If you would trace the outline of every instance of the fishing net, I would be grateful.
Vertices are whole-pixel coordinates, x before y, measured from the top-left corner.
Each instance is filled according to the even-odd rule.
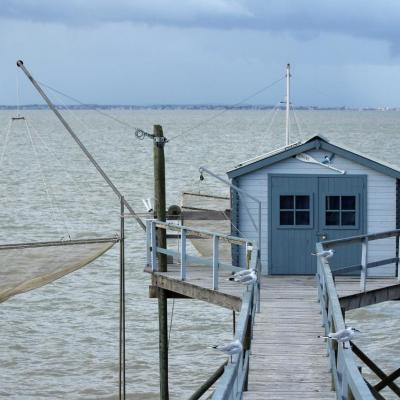
[[[206,230],[212,232],[222,233],[227,235],[231,235],[230,208],[230,198],[205,194],[184,192],[182,195],[182,204],[183,224],[194,228]],[[191,241],[196,250],[204,257],[212,257],[212,239],[196,239],[191,240]],[[219,247],[219,255],[221,261],[232,262],[231,247],[230,243],[220,242]]]
[[[15,295],[29,291],[47,284],[91,263],[110,249],[115,243],[119,241],[119,238],[104,238],[100,239],[75,240],[65,241],[0,245],[0,303]]]

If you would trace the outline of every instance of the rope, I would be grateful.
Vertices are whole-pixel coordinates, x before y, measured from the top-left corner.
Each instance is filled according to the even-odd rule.
[[[301,127],[297,118],[297,116],[295,112],[295,110],[293,106],[294,105],[291,105],[292,111],[294,118],[298,131],[298,133],[300,137],[300,139],[302,138],[303,134]]]
[[[168,335],[168,350],[169,348],[170,342],[170,338],[172,327],[174,311],[175,303],[175,298],[173,298],[172,308],[170,320],[170,323]]]
[[[79,189],[79,185],[72,175],[68,171],[61,162],[54,150],[49,147],[41,136],[39,132],[36,127],[35,128],[31,122],[30,127],[35,135],[39,140],[48,153],[52,155],[57,164],[61,167],[63,172],[64,172],[66,177],[73,183],[78,192],[84,196],[88,201],[93,209],[97,209],[97,204],[92,200],[91,200],[90,196],[86,196],[86,193]],[[85,182],[86,187],[92,192],[94,192],[98,189],[94,189],[93,185],[92,185],[89,180]]]
[[[0,161],[0,169],[2,168],[6,151],[6,150],[8,146],[9,137],[11,130],[12,123],[12,119],[10,119],[9,122],[5,137],[5,141],[4,142],[2,151]]]
[[[271,119],[266,131],[266,134],[269,135],[274,121],[278,111],[279,107],[279,105],[281,102],[279,101],[275,106],[273,110],[273,115],[272,113]]]
[[[130,128],[136,131],[137,130],[141,132],[146,132],[141,129],[130,124],[110,114],[100,110],[96,108],[93,108],[94,111],[101,115],[113,120],[118,123],[122,125]],[[83,106],[87,107],[89,105],[85,103],[76,98],[66,94],[42,82],[38,81],[37,81],[39,84],[54,92],[59,94]]]
[[[38,164],[41,175],[41,179],[46,193],[47,199],[49,201],[51,212],[53,219],[56,224],[56,228],[59,234],[63,234],[62,233],[57,225],[57,222],[55,210],[57,208],[58,212],[61,217],[64,227],[70,239],[69,231],[66,222],[65,217],[58,206],[55,205],[49,191],[48,185],[47,185],[43,169],[36,146],[33,140],[31,132],[29,126],[25,120],[24,120],[27,132],[36,160]]]
[[[168,140],[171,141],[183,135],[186,135],[196,129],[205,124],[206,124],[215,119],[234,108],[238,106],[255,97],[261,93],[272,87],[276,84],[285,79],[285,76],[282,77],[274,81],[268,85],[260,89],[252,94],[248,96],[236,103],[232,105],[228,108],[226,108],[220,112],[217,113],[209,118],[202,121],[192,127]]]

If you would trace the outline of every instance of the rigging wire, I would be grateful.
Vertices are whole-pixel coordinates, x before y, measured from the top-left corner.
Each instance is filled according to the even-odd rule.
[[[170,339],[171,333],[173,322],[174,311],[175,303],[175,298],[173,298],[172,309],[170,319],[170,323],[168,335],[168,348],[169,350],[170,343]]]
[[[274,121],[279,109],[281,108],[279,106],[281,102],[280,100],[275,106],[273,110],[273,115],[272,113],[271,119],[266,131],[266,135],[269,135],[271,133],[271,129],[274,122]]]
[[[47,152],[52,155],[55,161],[61,168],[65,175],[74,185],[79,193],[82,194],[85,199],[89,202],[92,209],[94,210],[98,208],[97,204],[92,200],[91,200],[90,196],[86,196],[86,192],[85,192],[79,188],[79,183],[62,163],[59,157],[54,150],[50,148],[40,134],[37,128],[30,122],[29,124],[32,131],[36,138],[38,138],[40,142]],[[85,181],[85,185],[89,190],[94,192],[97,191],[93,187],[90,181]]]
[[[112,115],[99,109],[94,106],[93,110],[99,114],[106,117],[111,119],[120,124],[126,127],[128,127],[136,131],[148,133],[135,126],[131,125],[131,124]],[[39,84],[54,92],[67,98],[83,106],[87,106],[89,105],[85,103],[76,98],[66,94],[61,91],[54,88],[40,81],[37,81]]]
[[[203,125],[208,123],[229,111],[233,108],[238,106],[255,97],[270,88],[284,79],[286,78],[284,76],[280,78],[267,85],[236,103],[206,119],[202,121],[188,129],[173,137],[168,140],[171,141],[183,135],[186,135],[196,129]]]
[[[300,118],[297,117],[297,113],[296,113],[294,108],[293,105],[291,107],[295,122],[296,123],[299,135],[299,137],[300,141],[303,137],[303,133],[304,133],[300,123]]]
[[[41,179],[46,193],[47,199],[49,202],[52,216],[54,221],[56,225],[56,228],[59,234],[62,234],[57,223],[55,209],[57,209],[58,213],[61,217],[62,223],[67,233],[69,240],[71,238],[66,221],[65,216],[62,212],[60,208],[54,203],[48,187],[40,158],[29,127],[25,119],[24,120],[27,134],[37,162],[39,166],[39,168],[41,175]]]
[[[11,131],[12,123],[12,119],[10,119],[9,122],[6,133],[2,151],[0,159],[0,169],[2,168],[5,157],[5,154],[8,146],[10,133]]]

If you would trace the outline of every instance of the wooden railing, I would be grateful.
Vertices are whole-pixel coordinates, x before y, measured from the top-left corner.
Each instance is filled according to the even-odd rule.
[[[360,290],[365,292],[368,278],[368,269],[376,267],[391,264],[396,264],[396,275],[399,276],[399,242],[400,230],[394,230],[372,234],[356,236],[317,243],[316,248],[317,253],[324,250],[333,249],[343,246],[354,244],[361,243],[361,259],[359,265],[347,266],[335,269],[334,274],[360,271]],[[337,392],[337,399],[347,398],[364,399],[374,399],[371,391],[357,367],[351,349],[345,349],[340,344],[339,346],[333,341],[327,341],[334,386]],[[345,328],[344,320],[334,282],[333,275],[331,268],[327,259],[320,257],[318,259],[317,276],[319,283],[318,289],[324,327],[326,333],[338,331]],[[391,237],[396,237],[395,257],[372,262],[368,262],[368,248],[369,242],[382,239],[390,238]]]
[[[393,230],[378,233],[356,236],[317,243],[316,248],[317,253],[330,249],[335,249],[342,246],[361,243],[361,259],[359,265],[343,266],[332,271],[328,260],[318,256],[317,267],[318,291],[325,333],[336,332],[345,328],[345,323],[335,285],[333,275],[337,274],[360,271],[360,291],[365,293],[366,289],[369,269],[384,265],[395,264],[396,268],[395,275],[399,278],[399,244],[400,230]],[[347,399],[366,400],[379,398],[378,390],[365,381],[355,361],[352,349],[346,349],[332,340],[328,340],[327,343],[332,375],[333,386],[336,391],[338,400]],[[369,242],[392,237],[396,238],[394,251],[395,257],[372,262],[368,262],[368,250]],[[354,352],[360,357],[361,351],[354,345]],[[382,379],[388,377],[382,375]]]
[[[331,368],[333,388],[336,390],[336,396],[338,400],[346,399],[365,400],[370,400],[374,399],[357,366],[350,348],[346,348],[341,344],[338,345],[334,340],[328,340],[327,345]],[[326,334],[345,329],[345,324],[336,290],[332,273],[328,261],[324,258],[318,256],[317,265],[318,291],[321,308],[323,324]],[[317,243],[315,251],[320,252],[324,249],[322,243]]]
[[[236,329],[235,340],[239,340],[242,344],[244,350],[239,354],[233,355],[232,362],[228,362],[225,368],[224,373],[219,380],[217,384],[216,389],[212,397],[213,400],[238,400],[242,399],[243,393],[247,388],[249,369],[249,361],[253,326],[256,312],[259,302],[259,289],[258,285],[252,285],[251,287],[244,290],[242,301],[242,305]],[[257,270],[260,276],[261,267],[259,250],[254,247],[250,261],[250,268]]]
[[[180,275],[181,280],[188,280],[188,265],[203,265],[211,267],[212,273],[212,290],[218,290],[219,284],[219,274],[221,270],[236,272],[247,268],[254,269],[260,278],[261,270],[260,253],[258,247],[250,240],[208,231],[156,220],[147,220],[147,261],[151,268],[152,272],[157,272],[157,253],[173,256],[179,261],[181,270]],[[243,293],[241,309],[235,331],[235,340],[242,342],[243,350],[240,354],[233,355],[232,362],[227,362],[222,373],[219,368],[202,387],[191,397],[196,400],[210,388],[213,383],[217,382],[215,391],[211,399],[216,400],[234,400],[242,398],[243,391],[247,389],[247,381],[249,369],[249,360],[253,326],[255,314],[260,308],[260,279],[257,283],[247,286]],[[240,266],[235,266],[219,260],[219,245],[221,241],[236,245],[246,246],[246,265]],[[187,252],[186,240],[189,235],[193,237],[212,239],[213,256],[209,258],[190,255]],[[156,228],[179,232],[176,238],[180,241],[180,251],[158,247],[156,241]]]
[[[212,290],[218,290],[219,286],[219,272],[222,270],[233,272],[237,272],[244,269],[246,266],[239,267],[234,266],[230,263],[222,262],[219,257],[219,243],[223,241],[231,244],[245,246],[247,252],[254,252],[254,248],[251,240],[241,238],[214,232],[208,231],[156,220],[146,220],[147,230],[147,262],[151,267],[152,272],[157,272],[157,253],[173,256],[177,260],[179,260],[181,270],[180,273],[181,280],[187,280],[188,265],[204,265],[212,268]],[[213,253],[212,258],[189,255],[187,251],[187,238],[190,234],[191,237],[197,237],[212,240],[212,245]],[[158,247],[156,241],[156,228],[179,232],[177,238],[180,243],[180,251]]]
[[[399,260],[399,246],[400,230],[391,230],[372,234],[362,235],[339,239],[321,242],[322,248],[327,249],[334,249],[351,244],[362,244],[360,264],[349,266],[344,266],[339,268],[335,268],[333,272],[334,275],[341,273],[346,273],[360,271],[360,289],[365,292],[368,275],[368,270],[372,268],[392,264],[396,265],[395,275],[400,279],[399,273],[400,269]],[[379,240],[386,239],[392,237],[396,238],[394,251],[395,257],[393,257],[377,261],[371,262],[368,261],[368,254],[369,242]]]

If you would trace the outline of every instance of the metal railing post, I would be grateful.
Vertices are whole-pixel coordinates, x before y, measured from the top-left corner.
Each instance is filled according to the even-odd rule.
[[[181,250],[180,254],[181,272],[181,280],[186,280],[186,270],[187,266],[186,251],[186,231],[187,230],[183,229],[181,231]]]
[[[219,284],[219,256],[219,237],[215,235],[213,237],[213,290],[218,290]]]

